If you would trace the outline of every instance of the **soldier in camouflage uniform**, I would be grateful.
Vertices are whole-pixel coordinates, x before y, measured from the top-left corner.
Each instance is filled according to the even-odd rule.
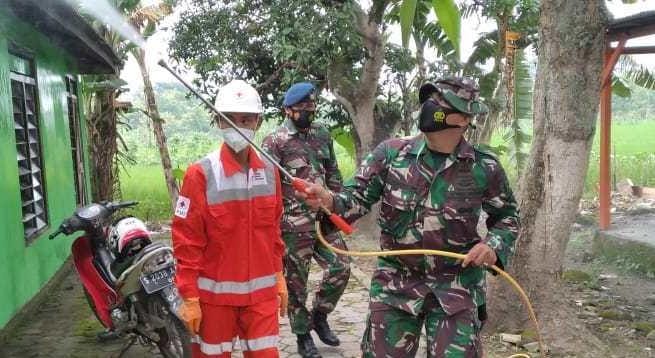
[[[422,86],[419,96],[422,103],[419,121],[420,135],[387,140],[366,157],[353,180],[347,183],[341,192],[330,192],[317,185],[309,185],[308,193],[314,198],[299,193],[313,209],[321,203],[351,222],[366,214],[374,203],[380,201],[381,246],[383,250],[414,249],[436,249],[468,254],[462,262],[449,258],[422,255],[379,257],[377,268],[372,278],[367,326],[362,342],[363,357],[414,357],[423,325],[426,330],[429,357],[479,357],[483,355],[479,337],[482,322],[485,318],[485,267],[494,264],[504,267],[512,253],[518,230],[517,206],[503,170],[497,159],[487,151],[472,147],[462,136],[474,115],[486,112],[486,107],[478,99],[479,88],[472,80],[461,78],[449,78]]]
[[[317,241],[314,223],[316,213],[295,198],[293,188],[287,179],[282,184],[283,189],[284,213],[281,227],[286,248],[284,262],[289,294],[289,305],[288,310],[292,332],[298,336],[298,349],[301,357],[320,357],[310,334],[311,329],[316,331],[319,337],[325,344],[337,346],[340,342],[327,323],[327,315],[332,312],[346,287],[350,276],[349,259],[335,255]],[[274,157],[294,176],[321,185],[325,185],[336,193],[342,189],[342,179],[338,168],[330,134],[326,127],[312,121],[316,107],[314,99],[315,87],[310,83],[304,82],[292,85],[285,94],[284,103],[286,118],[283,124],[273,133],[264,139],[263,148]],[[313,301],[313,309],[311,313],[306,308],[308,274],[312,257],[323,270],[323,279]],[[336,246],[346,248],[344,240],[337,232],[326,238]]]

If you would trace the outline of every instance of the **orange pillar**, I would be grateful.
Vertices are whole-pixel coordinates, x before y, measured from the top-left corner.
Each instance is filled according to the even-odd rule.
[[[610,224],[610,194],[611,190],[610,183],[610,172],[611,116],[611,81],[605,81],[602,83],[600,105],[600,158],[599,181],[599,225],[601,230],[605,230],[609,228]],[[609,65],[610,57],[609,51],[605,57],[605,69]]]
[[[600,143],[599,195],[599,223],[600,229],[605,230],[609,228],[610,224],[611,187],[610,184],[611,127],[611,87],[612,83],[611,78],[612,72],[625,46],[627,40],[627,36],[622,36],[617,45],[614,51],[607,51],[604,58],[604,63],[603,70],[601,74],[601,90],[600,113],[601,128]]]

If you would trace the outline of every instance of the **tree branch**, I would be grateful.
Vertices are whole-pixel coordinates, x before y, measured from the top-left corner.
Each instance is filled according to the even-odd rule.
[[[284,63],[279,67],[262,83],[256,86],[256,88],[258,91],[269,86],[275,80],[279,78],[282,71],[288,68],[292,68],[297,67],[296,63],[292,61],[288,61]]]

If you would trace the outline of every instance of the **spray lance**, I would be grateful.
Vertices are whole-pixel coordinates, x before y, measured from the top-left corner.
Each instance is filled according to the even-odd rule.
[[[217,110],[212,103],[199,94],[196,89],[186,81],[163,60],[161,60],[157,63],[169,72],[209,108],[218,115],[262,155],[269,161],[278,168],[281,173],[290,180],[294,189],[299,192],[306,192],[306,187],[305,182],[300,179],[293,176],[271,156],[247,136],[223,113]],[[419,250],[396,250],[386,251],[364,252],[345,250],[337,248],[329,244],[322,234],[318,219],[316,222],[316,230],[319,241],[332,251],[338,254],[350,256],[379,256],[402,255],[435,255],[460,259],[464,259],[465,255],[446,251],[418,249]],[[488,267],[498,273],[509,282],[517,291],[528,309],[530,317],[535,325],[538,338],[541,356],[545,358],[545,351],[538,324],[533,308],[525,292],[515,280],[507,273],[495,265]],[[320,209],[328,216],[330,220],[336,227],[347,235],[352,234],[353,229],[343,218],[332,212],[326,207],[321,204]],[[523,354],[516,354],[509,357],[512,358],[529,357],[529,355]]]
[[[294,189],[299,192],[306,192],[306,187],[304,181],[291,175],[286,169],[279,164],[276,160],[244,134],[239,127],[234,124],[225,114],[217,110],[211,102],[206,99],[196,91],[194,87],[187,82],[162,59],[157,63],[168,71],[189,90],[205,104],[209,108],[223,119],[231,127],[262,155],[269,161],[278,168],[281,173],[290,180]],[[321,205],[321,209],[329,218],[332,223],[343,232],[349,235],[353,232],[353,229],[344,219],[333,213],[323,205]]]

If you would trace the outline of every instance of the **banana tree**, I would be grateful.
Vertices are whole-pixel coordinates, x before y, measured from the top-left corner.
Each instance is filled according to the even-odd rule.
[[[456,49],[457,42],[451,41],[441,24],[438,20],[432,21],[429,16],[433,8],[431,2],[423,0],[417,2],[412,24],[409,35],[413,40],[415,51],[417,66],[417,70],[416,87],[419,88],[423,81],[429,77],[427,73],[429,66],[434,65],[427,61],[424,56],[425,50],[429,48],[435,51],[436,56],[439,58],[438,63],[452,72],[458,71],[461,67],[458,53]],[[403,20],[402,7],[403,3],[397,3],[392,5],[389,12],[386,16],[386,20],[391,23],[401,23]]]
[[[461,24],[460,13],[455,0],[401,0],[399,13],[403,46],[407,47],[410,35],[414,26],[417,13],[421,14],[422,5],[427,3],[431,4],[440,26],[446,36],[453,46],[456,56],[459,57],[461,32]]]
[[[97,201],[110,200],[121,190],[118,181],[118,171],[120,158],[119,142],[117,112],[120,108],[116,103],[116,99],[123,89],[124,83],[115,75],[106,75],[102,76],[87,76],[83,78],[86,111],[89,131],[91,160],[94,180],[92,182],[93,199]],[[142,6],[140,0],[115,0],[110,3],[147,37],[153,33],[162,17],[169,13],[173,3],[169,1],[163,1],[160,5]],[[87,19],[119,57],[125,62],[129,53],[133,54],[139,63],[144,75],[144,82],[150,82],[142,64],[145,56],[137,46],[114,31],[103,22],[90,17]],[[149,113],[156,113],[156,103],[153,112],[149,105]],[[171,193],[171,188],[175,188],[174,194],[178,185],[172,186],[168,185]],[[162,158],[169,157],[166,150]],[[153,101],[148,100],[148,104],[155,103],[152,95]],[[85,9],[81,7],[80,11],[84,13]],[[164,138],[162,147],[166,147]],[[158,114],[150,116],[159,118]],[[152,85],[149,92],[152,94]],[[170,158],[168,166],[170,170]],[[173,177],[172,182],[176,183]],[[167,161],[162,159],[163,163]]]
[[[632,56],[621,56],[615,68],[615,69],[612,81],[612,93],[621,97],[630,97],[632,91],[629,86],[631,84],[650,90],[655,90],[655,73],[645,66],[636,62]]]
[[[471,138],[472,142],[488,144],[494,131],[499,128],[503,128],[502,121],[506,124],[512,124],[506,119],[512,116],[513,89],[507,88],[511,78],[517,78],[513,61],[509,67],[506,61],[506,34],[511,30],[520,33],[520,38],[516,43],[516,52],[520,52],[527,48],[535,42],[537,37],[538,7],[539,2],[535,0],[506,0],[502,1],[491,1],[483,3],[474,3],[463,8],[463,17],[478,16],[493,21],[496,25],[496,30],[481,35],[479,39],[474,43],[474,50],[464,67],[464,74],[480,78],[481,95],[488,103],[490,110],[485,119]],[[485,70],[485,66],[491,60],[493,64],[491,71]]]
[[[126,83],[116,76],[103,76],[85,76],[82,84],[83,100],[86,116],[89,144],[92,197],[94,201],[111,200],[120,189],[118,185],[117,176],[118,169],[119,137],[117,129],[118,120],[117,115],[119,108],[116,98],[124,89]]]
[[[507,121],[502,124],[505,129],[504,140],[508,144],[506,153],[513,165],[516,173],[517,178],[520,177],[522,169],[528,156],[528,145],[532,137],[526,132],[525,128],[532,120],[532,98],[534,82],[529,70],[529,65],[526,60],[524,51],[516,51],[515,63],[513,67],[514,71],[514,83],[515,85],[513,93],[509,94],[513,97],[511,102],[512,106],[510,115],[506,117]]]
[[[94,201],[112,200],[120,191],[118,176],[120,153],[119,143],[120,139],[117,128],[118,123],[117,114],[122,108],[115,99],[124,91],[126,83],[114,74],[109,75],[96,75],[82,76],[82,87],[88,132],[91,169],[92,196]],[[105,23],[88,16],[88,21],[104,40],[122,60],[126,60],[129,49],[133,46],[130,42],[123,39],[115,32],[108,28]],[[133,11],[139,4],[139,0],[119,0],[111,3],[121,13],[127,13]],[[80,12],[84,15],[86,10],[80,6]]]

